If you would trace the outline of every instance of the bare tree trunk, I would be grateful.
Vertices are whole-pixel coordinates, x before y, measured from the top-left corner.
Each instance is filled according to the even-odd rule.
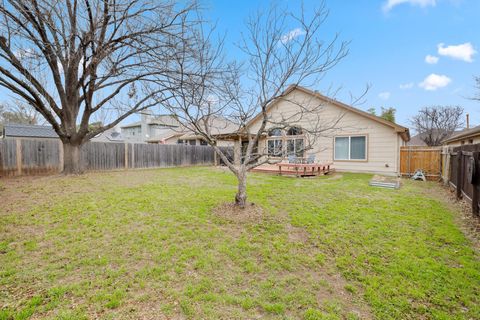
[[[67,175],[70,174],[81,174],[83,171],[83,167],[82,167],[80,155],[81,155],[81,145],[73,143],[69,141],[63,141],[63,146],[64,162],[63,173]]]
[[[245,208],[246,204],[247,196],[246,185],[247,187],[247,179],[246,168],[240,168],[240,169],[237,175],[238,184],[238,188],[237,193],[235,199],[235,204],[241,208]]]

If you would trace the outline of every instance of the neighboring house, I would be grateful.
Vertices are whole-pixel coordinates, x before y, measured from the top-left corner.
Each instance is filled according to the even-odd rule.
[[[416,135],[411,137],[411,138],[407,143],[406,145],[409,146],[427,146],[427,144],[423,141],[422,136],[422,134],[418,134]]]
[[[92,137],[91,141],[98,142],[124,142],[124,139],[121,133],[115,128],[110,128],[99,134],[93,138]]]
[[[181,129],[181,125],[175,117],[171,115],[152,116],[147,110],[141,113],[141,121],[135,122],[121,127],[121,132],[126,142],[143,143],[159,143],[163,144],[168,143],[170,144],[177,143],[177,137],[186,133]]]
[[[24,124],[4,124],[0,131],[0,137],[3,138],[47,138],[58,139],[58,136],[54,130],[51,126],[32,125]]]
[[[480,143],[480,126],[479,126],[472,128],[457,132],[449,138],[444,141],[444,145],[451,146],[453,147],[468,144],[475,144]]]
[[[182,126],[175,116],[171,115],[152,116],[149,112],[143,112],[141,116],[141,121],[126,125],[121,127],[122,134],[126,142],[146,143],[169,144],[202,145],[207,145],[207,143],[201,136],[194,133]],[[212,133],[216,135],[234,132],[236,128],[229,122],[224,119],[216,118],[212,118],[208,124]],[[232,145],[229,141],[219,140],[218,145],[223,146]]]
[[[459,132],[457,131],[452,133],[448,133],[447,131],[439,129],[432,129],[432,139],[436,141],[437,140],[441,141],[441,143],[447,139],[451,136]],[[411,137],[410,141],[408,141],[407,146],[427,146],[427,145],[424,141],[426,137],[428,137],[427,133],[419,133],[414,136]]]
[[[317,119],[309,119],[308,114],[288,128],[280,129],[271,124],[267,128],[268,134],[260,138],[258,148],[272,157],[282,158],[290,154],[305,157],[311,154],[315,154],[316,161],[322,163],[333,162],[335,169],[340,171],[367,172],[390,174],[398,174],[400,163],[400,147],[406,145],[410,138],[409,129],[322,95],[316,92],[300,87],[291,86],[286,90],[284,98],[275,101],[267,107],[269,122],[278,123],[301,110],[306,110],[322,105],[321,120],[328,126],[336,122],[335,128],[325,131],[316,139],[312,139],[307,132],[312,130],[312,123],[316,123]],[[252,133],[257,132],[262,120],[261,114],[247,124],[247,129]],[[309,143],[314,140],[311,150],[303,150]],[[239,138],[235,138],[237,154],[239,149]]]
[[[23,138],[60,139],[54,129],[50,126],[35,125],[21,124],[6,124],[2,126],[0,124],[0,138]],[[102,142],[123,142],[123,139],[120,133],[113,128],[102,133],[91,139],[91,141]]]

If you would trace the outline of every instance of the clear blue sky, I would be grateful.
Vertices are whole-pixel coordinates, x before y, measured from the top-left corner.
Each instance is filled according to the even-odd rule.
[[[390,0],[389,4],[387,0],[326,0],[330,15],[323,30],[326,40],[337,32],[341,33],[341,39],[352,41],[349,47],[350,53],[342,63],[330,71],[323,83],[319,83],[316,89],[323,91],[331,85],[343,88],[337,99],[349,102],[349,92],[359,95],[368,83],[371,87],[366,97],[366,103],[358,107],[366,110],[370,107],[390,106],[397,108],[397,123],[409,125],[408,121],[422,106],[439,105],[462,105],[470,115],[472,124],[480,124],[480,103],[467,99],[475,94],[473,75],[480,75],[480,0]],[[244,21],[250,14],[259,8],[267,9],[270,1],[229,1],[209,0],[206,4],[206,16],[216,21],[220,31],[226,32],[227,53],[231,58],[240,53],[233,44],[240,39],[240,34],[244,29]],[[284,0],[277,2],[294,10],[299,8],[301,2]],[[317,5],[319,1],[304,1],[305,7],[308,11]],[[428,64],[426,60],[427,54],[431,56]],[[292,25],[292,29],[299,27]]]

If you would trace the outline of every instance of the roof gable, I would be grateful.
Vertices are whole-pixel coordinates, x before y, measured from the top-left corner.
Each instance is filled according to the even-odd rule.
[[[290,85],[282,94],[281,96],[284,97],[296,90],[300,91],[307,94],[315,97],[321,100],[346,110],[364,117],[382,124],[389,127],[393,128],[395,132],[399,133],[404,141],[409,141],[410,139],[409,129],[405,127],[389,121],[382,118],[348,105],[336,100],[323,95],[319,93],[303,87],[294,85]],[[268,112],[283,98],[278,98],[280,99],[276,99],[267,106],[267,112]],[[252,119],[247,125],[248,126],[252,125],[261,115],[260,113]]]

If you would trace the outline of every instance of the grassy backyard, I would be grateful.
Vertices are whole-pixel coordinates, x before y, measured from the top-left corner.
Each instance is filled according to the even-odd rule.
[[[399,191],[367,187],[370,175],[346,174],[307,179],[300,179],[258,174],[250,174],[249,197],[256,204],[243,216],[225,214],[223,203],[232,200],[235,192],[235,180],[231,174],[214,168],[179,168],[171,169],[86,174],[74,177],[48,177],[0,181],[0,319],[126,319],[255,319],[480,319],[480,258],[455,222],[455,216],[436,184],[406,181]]]

